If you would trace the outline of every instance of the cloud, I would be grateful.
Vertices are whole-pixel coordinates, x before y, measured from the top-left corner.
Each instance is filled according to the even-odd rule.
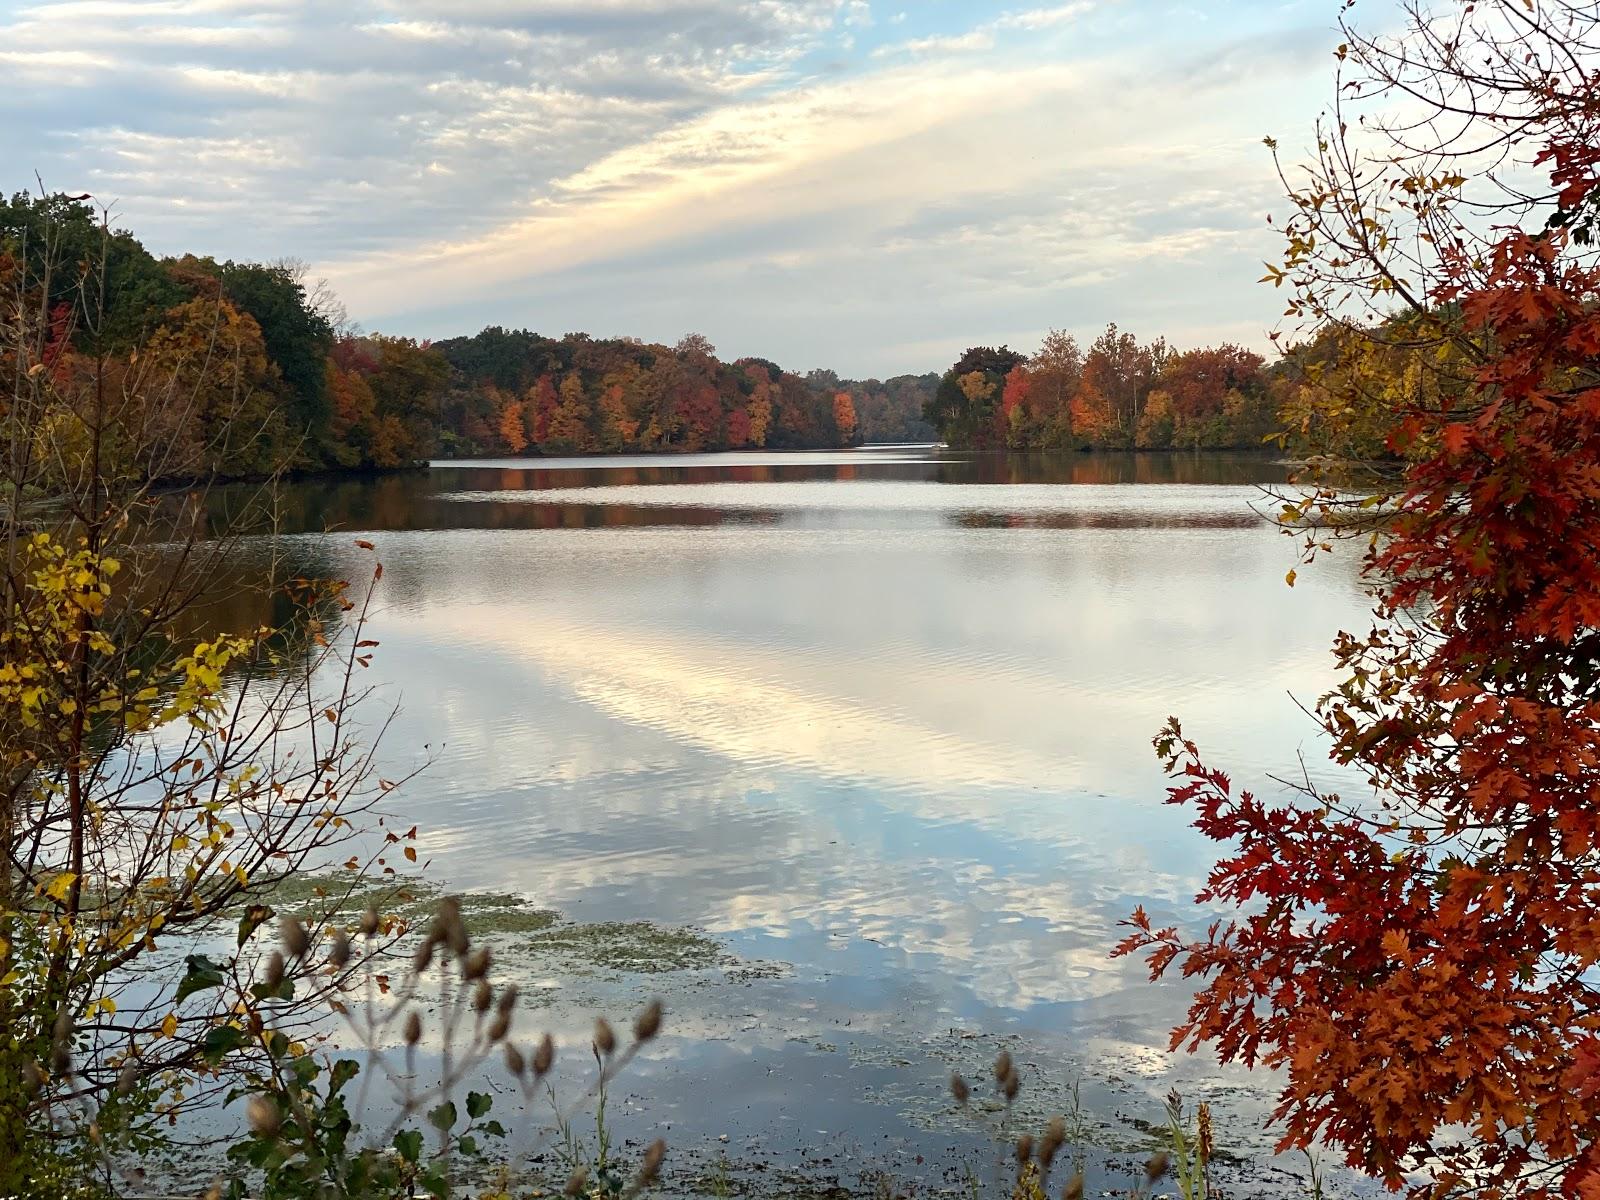
[[[942,366],[928,346],[971,344],[980,328],[1040,329],[1101,313],[1174,320],[1179,271],[1193,271],[1185,328],[1272,322],[1271,296],[1244,301],[1271,179],[1256,147],[1266,113],[1309,116],[1320,93],[1306,67],[1324,48],[1287,16],[1229,22],[1225,3],[1200,27],[1109,0],[1004,9],[963,2],[876,13],[864,0],[362,0],[335,7],[294,0],[69,0],[23,6],[0,18],[0,161],[19,165],[18,188],[38,169],[48,184],[117,200],[119,213],[155,250],[266,258],[290,254],[317,262],[366,325],[435,337],[497,323],[663,337],[700,327],[727,350],[875,373]]]
[[[958,53],[994,49],[999,34],[1017,30],[1035,32],[1066,24],[1088,14],[1095,6],[1095,0],[1074,0],[1057,6],[1007,12],[964,33],[914,38],[898,44],[879,47],[873,54],[877,57],[886,57],[896,54],[920,55]]]

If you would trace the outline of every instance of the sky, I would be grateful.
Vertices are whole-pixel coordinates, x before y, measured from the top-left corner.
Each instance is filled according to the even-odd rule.
[[[1265,217],[1285,206],[1263,137],[1304,148],[1331,90],[1337,0],[459,0],[0,0],[0,187],[91,192],[155,252],[305,261],[331,284],[362,328],[430,339],[474,332],[488,324],[669,342],[700,331],[728,358],[759,354],[795,371],[826,366],[852,378],[944,369],[968,345],[1002,343],[1030,352],[1051,327],[1089,338],[1108,323],[1183,347],[1232,340],[1265,350],[1282,298],[1257,281],[1280,245]]]

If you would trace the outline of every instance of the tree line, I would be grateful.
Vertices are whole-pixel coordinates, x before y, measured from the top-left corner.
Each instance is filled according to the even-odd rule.
[[[16,195],[0,202],[0,284],[26,276],[35,282],[26,301],[45,314],[41,363],[64,385],[104,367],[104,382],[135,401],[143,431],[162,436],[137,439],[153,455],[119,468],[146,478],[249,477],[286,469],[306,471],[397,467],[435,456],[824,448],[932,436],[920,414],[937,376],[851,382],[825,370],[799,375],[758,357],[723,362],[705,337],[690,335],[673,346],[571,333],[558,339],[499,327],[437,343],[360,331],[330,291],[293,259],[261,264],[194,256],[156,257],[129,231],[109,228],[85,197]],[[67,319],[87,306],[98,315],[92,323]],[[46,260],[75,264],[72,270],[39,271]]]
[[[1180,351],[1161,338],[1145,342],[1113,324],[1085,347],[1069,334],[1053,330],[1031,357],[1004,346],[970,348],[945,373],[850,381],[820,368],[800,375],[758,356],[723,361],[706,338],[692,333],[672,346],[572,332],[558,338],[500,326],[436,342],[365,332],[354,326],[332,292],[295,260],[261,263],[153,255],[127,230],[112,230],[84,198],[19,194],[0,202],[0,282],[52,255],[79,268],[52,273],[36,301],[51,339],[41,359],[63,382],[104,361],[111,385],[138,398],[157,458],[121,466],[146,478],[250,477],[287,469],[299,471],[389,469],[436,457],[822,448],[938,438],[959,449],[1256,449],[1279,432],[1301,453],[1382,458],[1390,452],[1386,416],[1417,370],[1404,355],[1389,351],[1360,361],[1324,336],[1273,361],[1234,344]],[[1356,371],[1372,402],[1349,412],[1322,401],[1351,381],[1323,375]],[[88,299],[102,318],[66,329],[65,315]]]
[[[972,347],[945,373],[924,408],[924,416],[951,446],[984,449],[1080,449],[1257,448],[1280,428],[1280,415],[1302,379],[1282,363],[1269,367],[1261,355],[1232,344],[1179,352],[1161,338],[1145,343],[1112,324],[1085,349],[1069,334],[1052,330],[1036,354],[1028,357],[1007,347]]]

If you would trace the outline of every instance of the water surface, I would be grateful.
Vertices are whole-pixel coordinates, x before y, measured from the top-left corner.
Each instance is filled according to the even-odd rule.
[[[1149,738],[1173,712],[1220,766],[1271,790],[1270,774],[1322,769],[1315,730],[1290,697],[1309,700],[1331,681],[1331,633],[1365,620],[1352,554],[1337,555],[1285,586],[1295,547],[1254,512],[1285,470],[1268,457],[1168,455],[963,456],[919,446],[836,453],[453,463],[379,481],[297,485],[286,497],[293,551],[311,568],[359,571],[355,536],[372,540],[385,566],[373,672],[402,710],[382,752],[396,770],[427,761],[426,773],[392,803],[420,827],[426,874],[455,888],[509,890],[581,922],[651,922],[705,931],[738,964],[651,973],[526,959],[530,1016],[578,1043],[593,1005],[621,1015],[655,991],[668,997],[672,1035],[634,1072],[615,1110],[629,1136],[666,1135],[687,1163],[727,1155],[736,1167],[850,1177],[863,1162],[902,1179],[948,1181],[985,1162],[997,1122],[954,1112],[943,1087],[951,1068],[979,1079],[1001,1045],[1025,1062],[1024,1116],[1031,1120],[1070,1102],[1070,1083],[1082,1080],[1083,1148],[1093,1180],[1124,1187],[1168,1086],[1217,1102],[1257,1184],[1274,1181],[1257,1123],[1272,1082],[1164,1052],[1188,996],[1180,984],[1150,985],[1140,964],[1107,957],[1133,907],[1197,932],[1209,918],[1190,902],[1215,854],[1168,806]]]

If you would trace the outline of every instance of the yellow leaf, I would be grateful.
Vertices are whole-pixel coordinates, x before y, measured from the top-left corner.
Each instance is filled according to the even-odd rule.
[[[1292,569],[1285,575],[1285,581],[1288,586],[1293,587],[1295,584],[1297,577],[1297,572]]]
[[[164,1020],[161,1026],[161,1032],[164,1037],[171,1038],[175,1036],[178,1028],[178,1019],[175,1013],[169,1013]]]
[[[70,872],[63,872],[54,877],[51,881],[43,890],[43,894],[59,902],[64,902],[77,876]]]
[[[415,862],[417,859],[417,853],[415,847],[411,846],[405,846],[403,852],[408,861]]]

